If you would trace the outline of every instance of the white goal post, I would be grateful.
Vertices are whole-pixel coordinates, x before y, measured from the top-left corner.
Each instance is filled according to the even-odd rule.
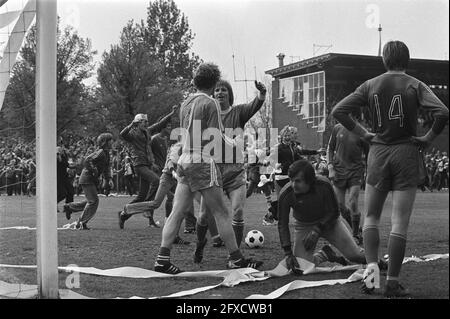
[[[36,150],[37,169],[36,173],[37,239],[37,277],[39,298],[48,299],[54,299],[59,298],[57,234],[57,206],[56,163],[56,109],[56,74],[57,66],[56,62],[57,24],[57,7],[56,0],[36,0],[37,53],[36,60]]]

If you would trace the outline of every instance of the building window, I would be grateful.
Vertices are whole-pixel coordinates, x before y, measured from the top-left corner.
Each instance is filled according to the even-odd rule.
[[[325,91],[325,72],[323,71],[313,73],[289,78],[280,79],[280,92],[279,97],[283,99],[297,114],[311,124],[313,128],[317,128],[318,132],[323,132],[325,129],[326,112],[325,103],[326,96]]]

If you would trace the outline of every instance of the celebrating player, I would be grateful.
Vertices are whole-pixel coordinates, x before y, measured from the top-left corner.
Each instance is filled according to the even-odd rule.
[[[243,144],[236,147],[228,147],[224,142],[225,148],[223,151],[222,163],[218,164],[222,177],[223,190],[231,201],[232,211],[233,216],[232,225],[235,234],[237,246],[239,247],[243,237],[244,227],[244,218],[243,214],[246,196],[246,174],[244,166],[244,154]],[[234,139],[239,137],[243,142],[243,132],[245,124],[257,113],[262,106],[265,100],[266,88],[262,83],[255,81],[255,86],[258,91],[258,93],[251,103],[233,106],[234,100],[233,90],[228,81],[220,80],[216,85],[214,91],[214,98],[219,102],[221,110],[221,118],[226,134],[231,133],[232,135],[227,137]],[[206,218],[209,214],[203,199],[197,224],[197,245],[194,257],[194,262],[197,263],[201,262],[203,255],[203,250],[207,241],[206,236],[208,225]]]
[[[377,261],[380,239],[378,227],[385,200],[389,191],[393,192],[392,226],[388,244],[389,264],[384,295],[388,297],[406,296],[409,292],[399,284],[399,276],[405,252],[407,231],[418,185],[422,183],[425,177],[421,149],[429,145],[444,128],[448,119],[448,109],[423,82],[405,73],[410,59],[408,47],[402,41],[390,41],[383,47],[383,62],[387,72],[377,77],[367,80],[352,93],[337,104],[331,113],[346,129],[371,142],[368,158],[365,197],[366,213],[363,229],[363,237],[366,257],[368,262],[363,281],[363,291],[368,292],[380,287],[380,276]],[[433,114],[434,122],[430,130],[423,136],[417,137],[417,115],[420,106]],[[371,115],[372,134],[348,116],[361,107],[368,107]]]
[[[87,224],[94,216],[99,204],[99,200],[97,190],[98,178],[103,174],[103,183],[102,188],[108,190],[114,185],[111,177],[110,156],[109,152],[112,146],[113,136],[109,133],[103,133],[98,136],[97,141],[97,150],[87,156],[84,161],[85,166],[81,174],[79,181],[80,184],[86,197],[86,200],[81,202],[75,202],[64,204],[64,211],[68,220],[73,212],[84,211],[76,223],[76,228],[82,230],[88,230]]]
[[[131,204],[150,200],[154,198],[159,184],[159,177],[152,169],[154,162],[154,157],[150,145],[150,141],[153,134],[162,130],[170,120],[172,116],[179,107],[176,105],[172,107],[172,112],[167,115],[157,123],[150,126],[148,126],[147,114],[137,114],[131,124],[124,128],[120,133],[121,137],[130,144],[131,157],[133,162],[133,167],[135,172],[139,178],[139,188],[138,195],[129,203]],[[149,225],[152,227],[160,227],[154,222],[152,210],[147,216],[149,219]],[[120,219],[126,220],[132,216],[122,211]]]
[[[170,262],[170,250],[177,234],[186,209],[191,205],[195,192],[200,192],[207,207],[214,216],[218,225],[219,232],[230,254],[228,268],[234,268],[251,267],[256,268],[260,266],[262,262],[244,258],[236,243],[229,213],[223,198],[223,193],[221,175],[216,163],[220,158],[216,151],[221,149],[224,140],[222,123],[220,117],[220,107],[216,101],[210,97],[220,77],[220,71],[216,65],[208,63],[203,63],[195,70],[193,83],[197,90],[197,93],[187,98],[182,104],[180,121],[182,129],[186,130],[182,148],[182,154],[179,160],[178,170],[179,180],[175,193],[174,205],[171,213],[163,229],[161,246],[154,267],[155,271],[172,274],[182,272],[179,268]]]

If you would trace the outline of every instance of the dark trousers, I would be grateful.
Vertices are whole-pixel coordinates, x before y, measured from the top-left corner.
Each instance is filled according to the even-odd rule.
[[[64,199],[65,199],[65,203],[70,203],[74,201],[74,193],[75,193],[73,185],[69,178],[64,178],[66,179],[61,179],[57,181],[57,201],[58,203]]]
[[[154,199],[159,183],[159,178],[157,174],[148,166],[141,165],[134,167],[135,172],[139,178],[139,189],[138,194],[129,204],[146,201],[150,201]]]

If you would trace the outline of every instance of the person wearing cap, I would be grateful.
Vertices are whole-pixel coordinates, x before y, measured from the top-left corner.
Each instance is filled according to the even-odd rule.
[[[364,174],[365,166],[364,162],[369,150],[369,144],[361,138],[347,130],[342,124],[338,123],[333,127],[329,141],[327,150],[329,177],[332,183],[338,201],[341,214],[353,230],[353,235],[358,244],[362,245],[362,230],[360,226],[360,218],[361,214],[358,207],[359,199],[359,194]],[[361,116],[361,110],[356,110],[351,115],[353,119],[360,122]],[[348,189],[349,195],[349,207],[346,206],[346,193]]]
[[[112,187],[113,183],[111,175],[110,158],[110,154],[109,153],[112,147],[113,136],[109,133],[101,133],[97,139],[97,149],[88,155],[84,160],[84,167],[80,176],[79,182],[87,199],[81,202],[73,202],[64,204],[64,211],[66,214],[66,218],[70,220],[72,213],[82,211],[82,213],[76,223],[76,229],[83,230],[89,230],[87,224],[94,216],[97,210],[99,203],[99,199],[97,189],[97,185],[99,182],[99,176],[103,177],[102,189],[108,189]]]
[[[138,194],[129,204],[137,203],[152,200],[157,190],[159,183],[159,177],[152,168],[155,162],[150,143],[152,135],[161,131],[167,124],[178,109],[179,105],[174,105],[171,112],[164,117],[158,122],[148,127],[148,120],[147,115],[142,113],[136,114],[131,124],[126,127],[120,132],[120,136],[130,145],[130,153],[133,164],[133,168],[136,174],[139,178],[139,187]],[[153,209],[146,216],[149,220],[149,226],[159,228],[153,218]],[[119,219],[124,221],[132,217],[123,210],[119,214]],[[138,213],[145,213],[143,211]]]

